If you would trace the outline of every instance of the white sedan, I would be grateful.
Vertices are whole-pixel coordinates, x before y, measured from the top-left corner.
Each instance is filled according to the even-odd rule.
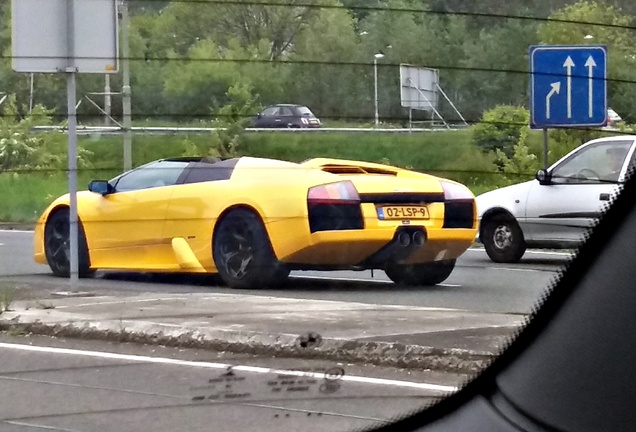
[[[528,248],[576,248],[585,240],[589,228],[593,226],[619,190],[626,177],[636,166],[636,136],[618,136],[593,140],[575,149],[546,170],[539,170],[534,180],[498,189],[476,197],[480,221],[479,241],[484,244],[488,256],[495,262],[518,262]]]

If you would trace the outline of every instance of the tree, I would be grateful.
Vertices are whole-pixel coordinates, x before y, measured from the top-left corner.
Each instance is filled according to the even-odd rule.
[[[255,94],[252,87],[249,83],[239,81],[228,89],[226,94],[228,103],[213,112],[215,119],[213,123],[216,129],[211,134],[211,138],[205,148],[201,148],[187,139],[184,143],[186,149],[183,156],[199,156],[203,154],[214,157],[227,158],[240,156],[240,147],[242,143],[246,127],[249,123],[249,119],[252,114],[261,110],[261,106],[258,102],[259,96]]]
[[[214,40],[203,40],[194,45],[188,53],[189,60],[185,62],[180,61],[168,64],[165,70],[165,94],[170,100],[170,111],[173,116],[187,116],[191,118],[207,118],[212,109],[229,103],[228,89],[240,81],[253,86],[256,92],[269,99],[278,99],[283,89],[284,75],[280,74],[276,64],[268,60],[269,43],[265,40],[255,46],[242,47],[238,40],[230,41],[227,49],[220,49]]]
[[[307,26],[318,9],[308,6],[317,4],[318,0],[288,0],[279,6],[273,5],[267,0],[239,0],[228,4],[197,2],[173,2],[161,12],[152,43],[163,49],[170,47],[179,55],[184,56],[194,44],[203,39],[213,39],[221,46],[227,47],[233,39],[238,39],[243,46],[257,45],[263,40],[269,41],[269,60],[279,60],[294,47],[296,35]]]
[[[528,77],[526,72],[528,68],[528,47],[537,43],[536,25],[522,22],[518,20],[508,20],[493,29],[483,29],[474,39],[465,41],[464,47],[467,57],[459,63],[464,67],[472,69],[457,74],[458,79],[461,83],[462,95],[461,106],[465,115],[470,119],[476,119],[486,110],[498,104],[515,105],[524,105],[527,99]]]
[[[370,79],[361,80],[360,77],[368,74],[369,68],[354,63],[363,61],[359,39],[356,34],[354,18],[348,10],[326,8],[317,12],[310,24],[299,32],[293,52],[288,59],[294,62],[288,66],[288,81],[290,89],[286,92],[290,101],[310,106],[322,118],[341,118],[349,116],[361,116],[365,114],[364,108],[368,99]],[[272,101],[264,96],[264,102],[268,103]]]

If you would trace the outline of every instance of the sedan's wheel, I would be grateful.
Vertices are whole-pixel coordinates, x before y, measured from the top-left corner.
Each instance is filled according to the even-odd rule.
[[[229,212],[219,223],[214,235],[213,246],[213,258],[218,271],[221,277],[230,287],[239,288],[254,288],[269,287],[281,282],[288,276],[289,270],[276,259],[267,233],[259,217],[254,213],[246,209],[236,209]]]
[[[391,263],[386,266],[385,272],[390,279],[394,282],[401,285],[422,286],[430,286],[438,284],[446,280],[452,272],[455,266],[456,260],[446,260],[437,262],[421,264],[414,264],[410,265]]]
[[[482,241],[485,247],[486,252],[492,261],[502,263],[514,263],[519,261],[525,252],[526,246],[523,234],[517,222],[513,219],[506,217],[496,216],[486,221],[482,232],[483,236]]]
[[[44,235],[45,249],[45,255],[50,268],[55,276],[62,277],[69,277],[70,273],[70,258],[71,250],[70,246],[69,211],[67,207],[56,211],[49,217],[46,223]],[[92,276],[94,272],[90,269],[88,248],[84,232],[80,222],[78,224],[78,273],[79,277],[88,277]]]

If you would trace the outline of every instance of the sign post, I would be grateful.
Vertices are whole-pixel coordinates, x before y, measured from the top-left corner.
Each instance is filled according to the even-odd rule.
[[[601,127],[607,124],[607,47],[600,45],[576,45],[574,46],[531,46],[529,51],[530,65],[530,127],[544,130],[544,168],[548,165],[547,128],[584,127]]]
[[[77,192],[76,73],[116,73],[118,68],[118,38],[116,0],[12,0],[12,33],[13,69],[17,72],[40,73],[65,73],[67,78],[69,218],[69,259],[70,287],[72,292],[77,291],[79,273]]]

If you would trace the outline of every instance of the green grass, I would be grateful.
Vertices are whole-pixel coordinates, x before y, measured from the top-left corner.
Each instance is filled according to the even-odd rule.
[[[52,200],[68,191],[68,178],[66,172],[58,172],[54,173],[6,173],[0,174],[0,188],[3,192],[2,196],[3,204],[0,208],[0,221],[21,222],[34,222],[40,214]],[[92,172],[81,172],[78,176],[78,189],[85,189],[92,176]]]
[[[241,150],[242,154],[258,157],[267,157],[292,161],[299,161],[316,157],[329,157],[385,163],[413,169],[456,180],[466,184],[476,194],[495,188],[500,181],[491,157],[485,155],[470,142],[470,129],[446,132],[399,133],[247,133]],[[51,201],[68,190],[67,171],[0,173],[0,188],[3,192],[0,221],[33,222]],[[91,179],[110,179],[123,170],[123,136],[93,134],[89,136],[79,136],[79,144],[91,153],[87,158],[92,168],[81,170],[78,176],[78,188],[83,190]],[[176,135],[133,135],[133,165],[137,166],[159,158],[183,156],[189,142],[204,150],[212,138],[205,134]],[[534,146],[541,138],[540,133],[531,133]],[[59,140],[65,141],[67,136],[59,134]]]

